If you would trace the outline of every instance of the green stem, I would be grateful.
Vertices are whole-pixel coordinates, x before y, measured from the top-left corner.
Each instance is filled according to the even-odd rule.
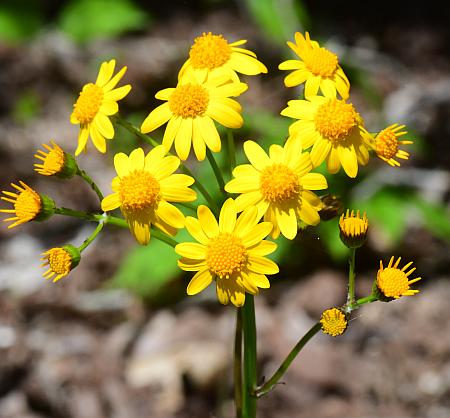
[[[160,231],[158,230],[153,229],[151,232],[152,236],[157,239],[173,247],[174,247],[179,244],[177,241]]]
[[[348,289],[347,302],[347,306],[351,306],[354,304],[355,300],[355,265],[356,251],[355,247],[350,249],[349,260],[349,274]]]
[[[232,178],[232,172],[233,170],[236,166],[236,155],[234,137],[232,129],[227,129],[227,147],[228,157],[230,172],[230,178]]]
[[[256,327],[254,301],[253,295],[247,294],[244,306],[242,307],[243,325],[244,349],[244,364],[243,368],[244,372],[243,381],[243,406],[242,404],[243,417],[248,418],[256,418],[256,398],[253,394],[257,384],[257,356],[256,333]]]
[[[78,247],[78,248],[81,253],[85,249],[92,243],[103,228],[106,222],[104,222],[104,219],[99,221],[97,226],[90,236],[86,239],[84,241],[80,247]]]
[[[179,202],[178,204],[181,206],[186,208],[194,212],[195,214],[197,211],[197,207],[194,205],[190,203],[186,202]]]
[[[209,161],[214,173],[220,190],[222,194],[226,195],[225,188],[225,184],[222,173],[211,151],[207,148],[206,153],[206,155]]]
[[[234,387],[236,418],[242,418],[242,401],[243,397],[242,374],[242,311],[239,307],[236,310],[236,325],[234,347]]]
[[[299,353],[303,348],[309,341],[321,328],[321,324],[317,321],[312,327],[298,342],[294,347],[274,374],[268,381],[259,387],[254,391],[254,395],[259,398],[271,391],[290,366],[292,362]]]
[[[194,187],[203,195],[207,202],[210,208],[215,215],[218,216],[219,212],[219,208],[217,204],[210,194],[208,192],[201,182],[197,180],[191,171],[187,166],[183,165],[182,164],[181,168],[184,173],[194,178],[195,182],[193,186]]]
[[[104,197],[102,193],[96,184],[87,173],[83,170],[78,169],[77,173],[76,174],[81,177],[84,181],[86,181],[97,195],[100,201],[101,203]]]
[[[55,214],[56,214],[73,217],[89,221],[98,222],[99,220],[98,216],[103,216],[96,214],[88,213],[67,208],[62,207],[60,208],[55,208]]]
[[[377,296],[373,295],[372,295],[362,298],[359,299],[352,304],[350,308],[353,310],[357,309],[363,305],[374,302],[378,300]]]
[[[143,140],[145,142],[155,147],[159,145],[160,145],[156,140],[151,137],[147,135],[142,133],[138,128],[118,115],[114,116],[114,121],[118,124],[126,129],[131,133],[135,135],[139,138]]]

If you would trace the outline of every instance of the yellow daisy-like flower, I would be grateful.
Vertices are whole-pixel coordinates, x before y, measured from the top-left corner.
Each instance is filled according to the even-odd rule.
[[[127,221],[133,235],[140,244],[145,245],[150,241],[150,228],[152,224],[168,235],[176,235],[177,229],[185,227],[185,218],[181,211],[169,202],[190,202],[196,200],[196,193],[187,187],[194,183],[194,179],[184,174],[173,174],[180,164],[180,160],[174,156],[166,156],[167,149],[161,145],[156,147],[146,155],[141,148],[136,149],[128,156],[123,153],[115,154],[114,163],[118,176],[112,180],[112,188],[114,193],[104,198],[101,205],[103,211],[110,211],[119,207]]]
[[[346,246],[350,248],[357,248],[362,246],[365,242],[369,224],[367,217],[365,212],[361,218],[359,210],[357,212],[355,216],[353,209],[351,212],[347,209],[346,214],[342,214],[339,221],[339,225],[340,235],[341,239]]]
[[[109,118],[118,112],[118,106],[117,102],[125,97],[131,89],[131,85],[126,85],[115,89],[115,87],[126,72],[127,67],[123,67],[114,77],[115,59],[108,62],[102,62],[97,79],[95,83],[89,83],[84,86],[76,102],[70,119],[71,123],[80,125],[80,132],[78,138],[78,145],[74,155],[78,156],[86,147],[88,137],[90,136],[96,148],[102,153],[106,153],[106,139],[112,139],[114,136],[114,128]]]
[[[377,287],[384,297],[397,299],[403,296],[412,296],[419,292],[419,290],[411,289],[410,285],[422,279],[420,277],[411,280],[408,278],[416,269],[415,267],[410,269],[409,271],[405,271],[414,263],[410,262],[401,269],[397,268],[402,258],[400,256],[394,264],[394,256],[392,256],[387,267],[383,268],[383,263],[380,259],[380,268],[377,273],[376,284]]]
[[[187,160],[192,144],[197,160],[204,160],[206,153],[206,145],[212,152],[219,152],[221,148],[221,140],[213,120],[229,128],[240,128],[243,123],[240,104],[229,96],[238,96],[247,90],[247,85],[243,83],[228,82],[227,77],[208,77],[207,81],[202,81],[192,72],[187,72],[185,76],[180,80],[176,88],[168,88],[160,91],[154,96],[158,99],[167,101],[151,112],[144,121],[141,127],[142,133],[147,133],[156,129],[168,121],[162,142],[169,151],[174,141],[177,154],[182,161]]]
[[[270,283],[265,275],[278,273],[278,266],[272,261],[264,257],[276,250],[277,244],[263,239],[271,232],[272,224],[265,222],[258,224],[258,217],[256,208],[249,208],[238,217],[235,202],[229,198],[224,204],[221,210],[218,222],[208,207],[201,205],[197,209],[198,219],[191,217],[186,217],[186,229],[198,243],[183,242],[175,247],[175,252],[183,257],[178,262],[179,267],[186,271],[197,271],[187,287],[188,295],[194,295],[204,290],[215,278],[217,296],[220,302],[225,305],[230,302],[239,308],[245,301],[245,292],[252,294],[258,294],[258,288],[270,288]]]
[[[242,193],[236,199],[237,210],[241,211],[252,206],[256,206],[258,210],[258,216],[273,224],[272,237],[277,238],[280,233],[289,239],[293,239],[297,234],[299,220],[308,225],[316,225],[321,221],[318,212],[322,207],[322,201],[310,190],[319,190],[327,188],[327,182],[324,176],[318,173],[310,173],[312,166],[311,160],[308,153],[301,153],[301,143],[299,139],[290,138],[283,147],[276,145],[271,145],[268,156],[265,152],[256,142],[248,141],[244,142],[244,151],[251,164],[238,165],[233,171],[234,179],[226,184],[225,190],[230,193]]]
[[[331,308],[324,311],[321,316],[320,322],[323,332],[330,335],[334,337],[341,335],[346,331],[348,324],[347,317],[341,309],[335,308]]]
[[[339,171],[341,164],[348,176],[354,178],[358,172],[358,163],[365,166],[369,159],[369,149],[372,138],[363,125],[363,121],[352,104],[332,97],[315,96],[305,100],[292,100],[288,102],[288,107],[283,110],[281,114],[288,117],[299,119],[290,126],[289,130],[290,136],[301,138],[304,150],[312,146],[311,159],[314,167],[318,166],[326,159],[328,171],[333,174]]]
[[[399,137],[407,134],[407,131],[403,130],[405,125],[394,124],[379,132],[375,138],[375,144],[374,148],[378,157],[386,162],[393,167],[401,165],[394,157],[406,160],[409,158],[409,153],[399,149],[399,145],[406,145],[413,144],[413,141],[405,140],[398,140]]]
[[[75,247],[71,245],[65,245],[67,246],[52,248],[42,254],[41,260],[43,261],[42,267],[50,267],[43,274],[44,277],[55,282],[68,275],[79,263],[81,256],[79,250]]]
[[[305,82],[305,98],[317,95],[319,88],[326,97],[336,97],[336,90],[343,99],[347,99],[349,95],[350,84],[345,74],[339,64],[337,55],[326,49],[320,46],[318,42],[311,40],[307,31],[304,37],[300,32],[295,33],[295,43],[288,42],[289,47],[297,54],[300,60],[287,60],[279,65],[279,70],[295,70],[284,79],[286,87],[293,87],[301,84]]]
[[[13,223],[7,227],[12,228],[21,224],[34,220],[40,215],[43,208],[43,203],[40,195],[34,190],[22,181],[20,181],[18,185],[11,183],[11,185],[17,192],[1,191],[5,196],[0,197],[3,200],[11,203],[14,205],[14,209],[0,209],[0,212],[5,213],[14,214],[14,216],[3,220],[4,222],[13,221]]]
[[[70,154],[65,153],[63,149],[57,145],[54,141],[50,141],[51,146],[46,144],[42,144],[45,150],[38,150],[34,157],[41,161],[40,163],[34,163],[35,171],[42,175],[49,176],[55,176],[63,178],[69,178],[74,176],[78,169],[76,162]]]
[[[195,38],[194,43],[190,48],[189,57],[180,70],[179,77],[183,77],[187,69],[193,69],[197,74],[200,80],[204,81],[207,76],[223,76],[236,82],[240,82],[237,73],[248,75],[257,75],[261,73],[267,73],[267,69],[264,64],[257,60],[256,54],[249,50],[239,47],[248,41],[242,40],[236,42],[230,43],[221,35],[215,35],[210,32]]]

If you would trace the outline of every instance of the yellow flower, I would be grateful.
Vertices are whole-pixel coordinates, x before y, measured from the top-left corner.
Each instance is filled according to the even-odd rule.
[[[320,323],[322,327],[323,332],[332,336],[335,337],[343,334],[347,328],[348,324],[347,317],[341,309],[335,308],[331,308],[324,311],[321,316]]]
[[[63,149],[58,146],[54,141],[50,141],[51,145],[42,144],[46,151],[38,150],[34,157],[43,162],[34,164],[35,171],[42,175],[49,176],[55,176],[63,178],[69,178],[74,176],[78,169],[75,159],[69,154],[65,153]]]
[[[176,153],[182,161],[187,159],[192,145],[197,159],[204,160],[207,146],[212,152],[219,152],[221,148],[221,141],[213,120],[229,128],[240,128],[243,123],[240,104],[229,97],[238,96],[247,89],[247,85],[243,83],[231,83],[224,77],[209,77],[204,83],[193,72],[189,72],[178,82],[177,88],[168,88],[160,91],[154,96],[158,99],[167,101],[151,112],[144,121],[141,127],[143,134],[153,131],[168,121],[162,142],[169,151],[174,141]]]
[[[236,204],[232,199],[228,199],[224,204],[221,210],[218,223],[210,209],[200,204],[197,211],[198,219],[191,217],[186,217],[186,229],[198,243],[185,242],[178,244],[175,248],[176,253],[182,256],[178,263],[179,267],[186,271],[197,271],[187,287],[187,295],[194,295],[204,290],[215,278],[217,296],[221,304],[231,303],[239,308],[245,301],[245,292],[252,294],[258,294],[258,288],[270,288],[270,283],[265,275],[278,273],[279,269],[275,263],[264,256],[273,252],[277,247],[275,243],[263,239],[271,232],[272,224],[265,222],[258,224],[257,210],[253,208],[246,210],[237,218]]]
[[[341,239],[346,246],[350,248],[357,248],[362,246],[365,242],[369,224],[367,217],[365,212],[361,218],[360,216],[359,209],[355,215],[353,210],[350,212],[347,208],[346,214],[342,214],[339,221],[339,225],[340,235]]]
[[[410,289],[410,285],[422,279],[420,277],[411,280],[407,277],[417,269],[412,267],[409,271],[405,271],[414,263],[410,262],[401,269],[397,268],[401,260],[400,256],[394,265],[394,256],[392,256],[387,267],[383,268],[383,263],[380,259],[380,268],[378,271],[376,281],[376,287],[383,296],[389,299],[397,299],[403,296],[411,296],[419,292],[419,290]]]
[[[20,180],[20,186],[12,183],[11,185],[17,192],[2,191],[2,192],[6,197],[2,196],[1,199],[11,203],[14,205],[14,209],[0,209],[0,212],[14,214],[15,216],[2,220],[5,222],[12,221],[14,222],[7,228],[12,228],[16,226],[36,219],[41,213],[43,209],[43,203],[40,195],[34,190],[23,182]]]
[[[398,148],[399,144],[405,145],[414,143],[408,140],[398,140],[399,137],[407,134],[407,131],[404,131],[405,125],[394,124],[379,132],[375,138],[375,150],[379,158],[383,160],[393,167],[400,166],[400,163],[393,158],[395,157],[407,160],[409,156],[409,153]]]
[[[279,65],[279,70],[295,70],[284,79],[286,87],[293,87],[306,82],[305,87],[305,97],[308,98],[318,94],[319,88],[326,97],[336,97],[336,90],[343,99],[347,99],[349,95],[350,84],[345,74],[339,64],[337,55],[320,46],[318,42],[311,40],[307,31],[304,37],[300,32],[295,33],[295,43],[288,42],[289,47],[297,54],[300,60],[287,60]]]
[[[295,238],[298,228],[298,219],[308,225],[316,225],[321,221],[318,212],[322,207],[322,201],[310,190],[319,190],[327,188],[327,181],[322,174],[310,173],[312,166],[310,158],[308,153],[301,153],[301,140],[290,138],[283,147],[276,145],[271,145],[268,156],[256,142],[248,141],[244,142],[244,151],[251,164],[246,164],[236,167],[233,172],[234,179],[226,184],[225,190],[230,193],[242,193],[236,199],[238,212],[255,205],[258,210],[258,216],[273,224],[272,237],[277,238],[281,232],[286,238],[291,239]]]
[[[248,41],[242,40],[233,43],[229,43],[222,35],[214,35],[210,32],[195,38],[194,43],[190,48],[189,57],[180,70],[179,77],[183,77],[187,69],[192,69],[197,73],[199,80],[204,81],[208,75],[213,76],[223,76],[236,82],[239,82],[239,78],[236,72],[247,75],[256,75],[262,73],[267,73],[267,67],[256,59],[256,54],[249,50],[239,47]]]
[[[185,219],[181,211],[168,202],[188,202],[196,200],[196,193],[187,187],[195,183],[193,178],[183,174],[173,174],[180,164],[180,160],[174,156],[165,156],[167,152],[165,146],[161,145],[156,147],[145,156],[141,148],[136,149],[128,156],[123,153],[115,154],[114,163],[118,176],[112,180],[112,188],[114,193],[104,198],[101,205],[103,211],[110,211],[119,207],[124,215],[135,238],[141,245],[146,245],[150,239],[150,229],[151,223],[168,235],[175,235],[177,229],[184,227]]]
[[[49,266],[48,270],[43,273],[43,277],[52,280],[56,282],[67,275],[78,265],[81,257],[78,249],[71,245],[67,245],[60,247],[52,248],[42,254],[44,256],[40,259],[43,261],[42,267]]]
[[[126,85],[118,88],[114,88],[128,69],[124,66],[114,77],[115,59],[108,62],[102,62],[97,79],[95,83],[89,83],[84,86],[76,102],[70,119],[71,123],[80,125],[80,132],[78,138],[78,146],[75,153],[76,157],[85,149],[88,138],[90,136],[96,148],[102,153],[106,153],[106,139],[112,139],[114,136],[114,128],[109,118],[118,112],[118,106],[117,102],[125,97],[131,89],[131,85]]]
[[[368,147],[372,138],[363,125],[363,121],[352,104],[335,98],[328,98],[320,96],[315,96],[305,100],[293,100],[288,102],[288,107],[283,110],[281,114],[288,117],[299,119],[290,126],[289,130],[290,136],[301,138],[303,148],[306,149],[312,146],[311,159],[314,167],[318,166],[326,159],[328,171],[333,174],[339,171],[341,164],[348,176],[354,178],[358,172],[358,163],[362,165],[367,164],[369,157]]]

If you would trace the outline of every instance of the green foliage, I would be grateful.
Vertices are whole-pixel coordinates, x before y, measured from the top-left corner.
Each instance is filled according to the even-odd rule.
[[[425,226],[433,235],[449,242],[450,242],[450,211],[445,207],[441,205],[427,201],[419,196],[414,196],[413,199],[414,204],[421,214]]]
[[[40,103],[39,96],[33,91],[27,91],[21,94],[16,101],[12,110],[12,116],[14,120],[18,123],[25,123],[31,120],[36,117],[40,110]]]
[[[250,13],[264,34],[276,43],[285,44],[286,39],[291,39],[293,35],[296,31],[301,31],[305,26],[309,26],[309,16],[302,2],[298,0],[245,0]]]
[[[320,239],[322,243],[331,256],[334,261],[341,261],[347,258],[348,254],[348,249],[342,242],[339,236],[339,228],[338,224],[339,218],[334,219],[329,221],[323,221],[319,224],[318,228]]]
[[[39,29],[42,25],[43,19],[37,3],[32,1],[22,0],[17,0],[13,1],[7,1],[0,3],[0,41],[12,43],[18,43],[26,40],[32,37]]]
[[[141,29],[149,24],[149,17],[130,0],[71,0],[61,12],[59,21],[59,25],[63,31],[76,41],[82,43],[101,37],[111,37],[119,35],[130,30],[134,30]]]

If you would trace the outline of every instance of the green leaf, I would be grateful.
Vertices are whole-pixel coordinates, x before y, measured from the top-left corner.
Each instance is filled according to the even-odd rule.
[[[14,0],[16,1],[5,2],[5,4],[0,5],[0,40],[12,43],[17,43],[31,38],[42,26],[42,22],[43,20],[41,12],[35,3],[24,0]]]
[[[429,202],[418,196],[414,199],[415,206],[420,210],[425,225],[428,230],[435,236],[450,242],[450,211],[445,207],[441,205]]]
[[[347,247],[343,244],[339,236],[338,218],[328,221],[322,221],[318,226],[318,228],[320,239],[323,244],[329,252],[331,256],[334,261],[341,261],[345,259],[348,255],[348,251]]]
[[[105,37],[112,37],[117,36],[127,31],[139,29],[149,25],[149,18],[146,14],[129,0],[73,0],[62,10],[59,21],[59,25],[62,30],[76,41],[82,43],[86,42],[94,38]]]

